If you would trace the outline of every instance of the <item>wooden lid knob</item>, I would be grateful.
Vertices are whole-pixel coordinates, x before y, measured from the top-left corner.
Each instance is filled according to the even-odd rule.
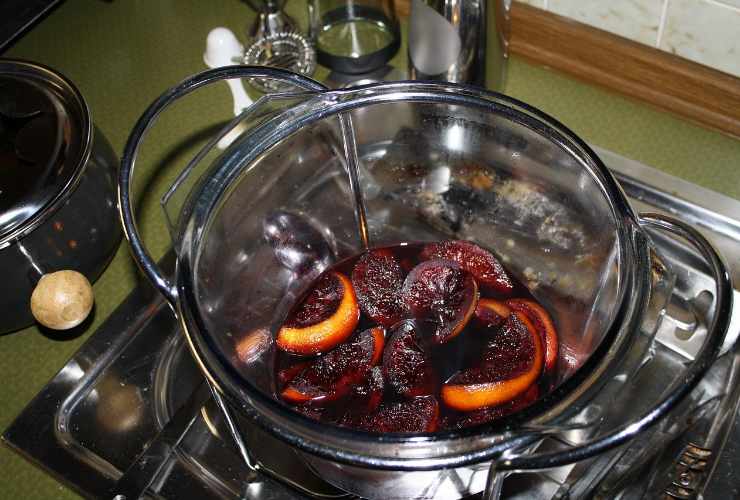
[[[64,330],[72,328],[83,322],[92,310],[93,302],[93,291],[90,283],[85,276],[76,271],[64,270],[43,275],[39,281],[31,296],[31,310],[33,315],[40,324],[49,328],[57,330]]]

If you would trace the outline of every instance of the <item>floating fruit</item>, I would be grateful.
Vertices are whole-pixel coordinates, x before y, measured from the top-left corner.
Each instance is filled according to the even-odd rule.
[[[485,328],[495,327],[501,325],[510,314],[511,310],[507,305],[500,301],[493,299],[489,299],[481,298],[478,302],[475,312],[476,319],[479,325]]]
[[[490,422],[517,412],[532,404],[539,396],[539,389],[537,385],[533,385],[523,394],[508,402],[497,406],[489,407],[461,414],[458,419],[449,419],[446,428],[465,428]]]
[[[279,348],[287,352],[295,354],[310,355],[328,351],[344,341],[351,335],[358,323],[360,315],[357,299],[349,279],[341,273],[333,271],[323,275],[300,304],[291,314],[285,324],[278,332],[276,342]]]
[[[376,411],[380,405],[383,398],[385,385],[382,373],[380,367],[373,367],[367,374],[364,380],[353,388],[347,397],[335,403],[332,413],[335,415],[329,418],[339,425],[347,427],[357,427],[361,425],[362,419]]]
[[[515,310],[506,320],[492,337],[482,358],[480,366],[461,371],[442,386],[441,395],[443,402],[451,408],[460,411],[472,411],[505,403],[512,400],[525,392],[542,374],[544,362],[544,349],[537,330],[525,314]]]
[[[374,321],[382,326],[389,327],[406,317],[407,313],[400,296],[405,274],[395,256],[387,248],[366,252],[354,266],[351,277],[352,283],[362,311]]]
[[[365,381],[353,388],[349,405],[358,414],[368,414],[374,412],[379,406],[382,400],[385,386],[381,368],[376,366],[371,369],[366,376]]]
[[[399,395],[407,397],[412,397],[434,393],[437,380],[428,351],[423,348],[416,321],[408,320],[394,326],[389,332],[389,340],[383,356],[383,371],[389,386]]]
[[[274,372],[276,392],[299,413],[326,424],[382,433],[405,432],[430,432],[440,429],[457,429],[484,424],[520,411],[540,397],[540,391],[550,389],[539,380],[545,371],[557,369],[558,340],[552,317],[500,265],[491,253],[466,240],[370,249],[342,261],[324,272],[295,306],[275,338],[278,349]],[[242,362],[269,346],[262,332],[242,338],[236,346]]]
[[[486,289],[491,289],[502,294],[509,294],[513,289],[513,283],[503,267],[492,253],[471,242],[462,240],[448,240],[443,242],[427,244],[421,252],[421,258],[425,260],[438,259],[450,260],[456,262],[473,275],[480,286]]]
[[[374,345],[373,354],[371,360],[371,365],[374,366],[378,365],[381,362],[384,350],[385,344],[385,330],[380,327],[375,327],[368,330],[373,338]]]
[[[423,262],[415,267],[406,278],[402,291],[402,297],[412,316],[424,323],[433,325],[432,338],[435,343],[446,343],[460,333],[473,315],[479,296],[477,283],[471,274],[463,269],[459,264],[448,260],[435,259]]]
[[[378,411],[364,418],[361,426],[366,430],[381,433],[420,432],[434,432],[439,426],[439,404],[433,396],[421,396],[400,402],[381,405]]]
[[[349,342],[343,344],[325,355],[310,362],[305,363],[305,367],[297,374],[293,376],[282,391],[281,396],[287,401],[298,404],[310,402],[315,405],[321,405],[333,401],[350,393],[355,385],[363,381],[375,362],[379,360],[383,349],[384,337],[382,328],[375,327],[361,332]],[[281,374],[286,374],[287,370],[283,370]]]
[[[236,351],[239,361],[245,364],[255,363],[269,348],[272,342],[272,337],[269,331],[263,328],[259,328],[249,333],[239,340],[236,345]]]
[[[268,214],[263,222],[263,235],[272,248],[276,258],[283,266],[300,275],[315,271],[322,271],[331,263],[334,253],[327,237],[318,224],[309,217],[305,215],[282,210],[277,210]]]
[[[550,371],[555,367],[558,356],[558,341],[557,332],[552,319],[546,310],[535,301],[527,299],[511,299],[505,302],[511,309],[522,312],[530,319],[540,335],[545,347],[545,370]]]
[[[279,387],[282,388],[284,387],[309,366],[310,362],[306,361],[304,362],[300,362],[279,371],[277,377]]]

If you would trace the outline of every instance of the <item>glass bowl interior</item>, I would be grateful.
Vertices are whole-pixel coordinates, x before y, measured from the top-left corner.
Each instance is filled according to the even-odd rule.
[[[456,239],[470,240],[495,253],[508,270],[551,314],[559,332],[560,350],[553,382],[556,386],[569,379],[601,344],[620,306],[620,268],[626,265],[618,228],[621,215],[593,160],[576,144],[545,123],[499,102],[494,110],[486,100],[470,104],[395,95],[385,99],[364,99],[368,90],[339,92],[340,99],[352,104],[342,108],[353,124],[359,161],[359,183],[371,246]],[[253,137],[241,137],[217,163],[244,157],[233,180],[216,198],[203,229],[198,230],[192,277],[199,321],[212,348],[220,358],[252,388],[271,398],[276,394],[274,371],[276,348],[272,340],[290,308],[316,275],[286,267],[265,235],[265,224],[279,214],[289,214],[313,227],[330,249],[333,262],[355,255],[364,250],[357,220],[357,202],[350,184],[337,102],[316,97],[304,107],[314,118],[295,128],[282,127],[286,116],[279,116],[262,127],[272,141],[255,153]]]

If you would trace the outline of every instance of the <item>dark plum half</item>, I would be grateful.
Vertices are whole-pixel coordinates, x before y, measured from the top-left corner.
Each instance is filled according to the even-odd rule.
[[[415,267],[406,278],[402,292],[402,297],[412,316],[425,324],[433,324],[431,335],[434,342],[440,344],[450,341],[464,329],[474,312],[479,298],[478,286],[472,275],[455,262],[437,259],[423,262]]]
[[[440,412],[438,401],[432,396],[421,396],[399,402],[381,405],[377,412],[369,415],[362,421],[362,428],[366,430],[381,433],[424,432],[433,432],[439,428]]]
[[[504,268],[492,253],[471,242],[462,240],[448,240],[429,244],[421,251],[421,258],[425,260],[438,259],[450,260],[456,262],[473,275],[480,286],[486,289],[490,289],[502,294],[510,294],[513,289],[513,283]]]
[[[407,316],[407,311],[401,299],[401,291],[404,280],[405,274],[394,254],[387,249],[371,250],[361,256],[353,268],[351,279],[362,311],[375,322],[386,327],[390,327]]]
[[[416,322],[409,320],[396,324],[389,332],[389,339],[383,355],[383,371],[388,385],[396,394],[406,397],[412,397],[434,393],[439,382],[435,372],[429,350],[422,345],[423,341]]]
[[[385,384],[381,369],[380,367],[373,367],[367,374],[364,380],[353,387],[351,392],[344,398],[334,403],[334,407],[331,411],[332,415],[331,419],[338,425],[348,427],[358,427],[362,425],[362,421],[366,416],[375,412],[378,408],[383,400]]]
[[[354,386],[362,382],[371,368],[380,358],[383,349],[384,339],[384,333],[382,328],[376,327],[364,331],[355,336],[351,341],[343,344],[325,355],[310,362],[298,364],[304,369],[296,368],[295,373],[291,373],[292,367],[280,372],[283,378],[293,375],[281,392],[282,399],[295,404],[308,403],[315,405],[322,405],[340,398],[350,393]]]

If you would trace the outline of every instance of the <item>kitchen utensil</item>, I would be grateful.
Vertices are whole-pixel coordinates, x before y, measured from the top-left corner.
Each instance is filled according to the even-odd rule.
[[[210,31],[206,40],[206,49],[203,56],[204,63],[210,68],[224,67],[239,63],[244,58],[244,48],[232,31],[224,27],[217,27]],[[240,79],[232,79],[226,81],[232,96],[233,102],[234,115],[238,116],[244,109],[250,106],[253,102],[246,92]],[[225,149],[242,130],[236,127],[231,133],[220,140],[217,146],[221,149]]]
[[[0,294],[0,333],[16,330],[34,323],[30,301],[35,286],[42,276],[62,270],[77,271],[93,282],[106,266],[120,242],[121,232],[117,219],[114,186],[117,160],[105,137],[94,127],[88,107],[81,94],[68,79],[50,68],[27,61],[0,59],[0,154],[3,162],[0,172],[0,273],[3,277],[5,293]],[[74,326],[84,319],[78,315],[90,309],[85,307],[77,309],[78,317],[61,320],[70,310],[57,309],[58,320],[49,324]],[[36,311],[50,305],[36,301]]]
[[[269,36],[291,32],[296,32],[297,30],[295,21],[283,11],[285,5],[287,0],[244,0],[258,13],[257,17],[249,29],[247,34],[250,38],[259,39]]]
[[[154,102],[135,126],[123,155],[119,190],[125,230],[137,260],[180,317],[195,358],[225,400],[224,415],[237,411],[303,452],[304,459],[327,480],[358,495],[375,498],[414,497],[454,473],[468,493],[482,490],[475,473],[490,468],[494,473],[551,467],[579,461],[623,444],[658,421],[695,387],[720,349],[729,320],[732,288],[723,262],[704,238],[690,227],[666,216],[634,213],[614,179],[591,149],[561,124],[529,106],[499,94],[453,84],[406,82],[330,92],[305,77],[269,68],[235,67],[207,71],[186,81]],[[467,429],[429,434],[384,436],[329,426],[306,418],[274,398],[271,371],[272,345],[257,359],[245,364],[238,355],[240,341],[258,330],[281,324],[285,293],[307,283],[275,259],[272,247],[260,237],[264,220],[276,210],[302,210],[332,233],[337,243],[337,260],[355,253],[365,245],[455,237],[469,239],[497,250],[508,266],[553,313],[562,337],[554,391],[527,409],[496,422]],[[242,116],[247,130],[211,165],[191,163],[162,201],[172,222],[179,269],[173,281],[163,275],[148,255],[136,231],[130,198],[132,168],[145,130],[172,101],[207,83],[234,77],[277,78],[302,90],[264,97]],[[671,292],[673,275],[654,248],[646,230],[669,232],[685,239],[706,262],[717,284],[705,342],[681,379],[657,401],[629,421],[610,429],[597,429],[590,415],[604,410],[588,404],[608,381],[622,380],[641,367]],[[548,436],[571,436],[571,446],[549,453],[528,454],[523,451]],[[179,188],[195,185],[179,211],[168,205]],[[370,172],[380,189],[364,192],[368,181],[363,172]],[[638,355],[622,356],[636,346]]]
[[[286,69],[309,76],[313,74],[315,67],[315,52],[310,42],[297,26],[296,22],[282,10],[287,0],[246,0],[258,13],[258,17],[249,32],[251,40],[242,60],[243,64],[276,67]],[[253,79],[252,83],[259,91],[266,93],[280,90],[279,84],[273,81]]]
[[[400,46],[400,31],[392,0],[309,0],[309,20],[311,34],[315,41],[318,63],[337,72],[347,74],[362,74],[371,72],[384,66],[397,52]]]
[[[260,37],[254,40],[246,51],[242,62],[247,65],[259,65],[285,69],[308,76],[312,76],[316,66],[316,53],[308,39],[300,33],[294,32],[281,32]],[[251,84],[260,91],[266,93],[284,90],[280,83],[273,80],[252,79]]]
[[[203,56],[204,63],[210,68],[215,68],[233,65],[240,63],[244,56],[244,47],[238,40],[232,31],[227,28],[221,27],[217,27],[210,31],[206,40],[206,49]],[[230,89],[234,103],[234,115],[239,115],[242,111],[253,103],[247,94],[240,80],[236,79],[226,81]]]
[[[410,78],[422,80],[435,80],[462,83],[471,83],[500,91],[504,84],[508,49],[510,0],[411,0],[411,11],[409,21],[408,56]]]

